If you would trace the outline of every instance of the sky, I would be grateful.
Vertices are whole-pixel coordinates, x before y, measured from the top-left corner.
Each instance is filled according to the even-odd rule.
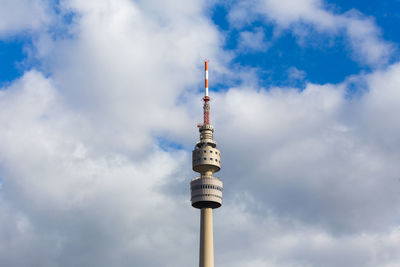
[[[399,1],[247,0],[239,1],[201,0],[0,0],[0,266],[80,267],[95,266],[185,267],[198,265],[200,211],[190,206],[189,182],[197,174],[191,170],[191,151],[199,137],[196,125],[202,121],[202,99],[204,82],[204,60],[209,59],[209,82],[211,101],[211,120],[221,154],[222,168],[216,175],[224,181],[224,206],[214,211],[215,266],[224,267],[356,267],[400,267],[400,62]]]

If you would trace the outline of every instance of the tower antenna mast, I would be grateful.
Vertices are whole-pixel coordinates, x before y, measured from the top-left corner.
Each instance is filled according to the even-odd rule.
[[[209,124],[209,117],[210,107],[209,103],[210,99],[208,93],[208,62],[206,59],[205,64],[205,95],[203,99],[204,100],[204,104],[203,108],[204,112],[204,125]]]

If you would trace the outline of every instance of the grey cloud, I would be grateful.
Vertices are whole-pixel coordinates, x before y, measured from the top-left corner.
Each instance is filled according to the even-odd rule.
[[[2,18],[0,22],[0,38],[6,38],[26,32],[38,31],[48,26],[48,25],[52,20],[52,14],[51,10],[47,1],[41,0],[2,0],[0,10],[0,17]]]
[[[365,77],[371,89],[357,101],[346,100],[344,86],[317,86],[309,84],[303,92],[274,89],[268,91],[247,91],[233,90],[228,92],[226,96],[220,98],[217,123],[223,126],[220,134],[223,144],[226,164],[233,167],[225,170],[227,177],[233,177],[226,183],[237,191],[243,190],[253,193],[263,210],[271,210],[283,216],[289,216],[311,224],[319,225],[337,234],[350,232],[381,231],[396,224],[399,216],[398,178],[398,138],[397,127],[393,123],[391,114],[397,114],[397,105],[385,100],[385,109],[380,111],[380,117],[368,116],[367,110],[374,109],[375,102],[380,97],[373,97],[376,93],[385,98],[397,99],[397,90],[392,90],[391,84],[397,84],[398,66],[393,66],[387,74],[377,73]],[[386,90],[381,88],[387,83]],[[375,100],[368,103],[372,96]],[[365,125],[363,120],[369,120]],[[381,124],[387,125],[384,129]],[[391,141],[390,146],[386,143]]]

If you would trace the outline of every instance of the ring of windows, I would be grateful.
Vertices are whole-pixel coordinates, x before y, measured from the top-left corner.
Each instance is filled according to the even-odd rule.
[[[218,190],[222,192],[223,190],[223,188],[215,185],[210,185],[204,184],[206,185],[202,184],[204,185],[198,185],[191,187],[191,189],[192,191],[200,189],[211,189]]]

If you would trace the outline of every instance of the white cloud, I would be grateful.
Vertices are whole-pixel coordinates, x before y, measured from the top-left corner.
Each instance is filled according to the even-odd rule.
[[[293,33],[302,35],[306,34],[310,30],[300,24],[310,25],[318,32],[333,35],[344,34],[349,40],[353,58],[360,63],[369,65],[375,67],[387,64],[394,49],[394,45],[382,39],[380,30],[372,18],[364,16],[359,12],[355,10],[351,10],[343,14],[337,14],[329,10],[322,0],[304,0],[300,1],[280,0],[255,0],[253,1],[247,1],[233,6],[228,18],[232,24],[241,27],[254,21],[261,17],[268,22],[272,22],[278,26],[277,32],[281,29],[293,29]]]
[[[398,137],[400,134],[400,127],[396,121],[397,119],[395,115],[400,113],[400,92],[399,88],[400,80],[399,76],[400,70],[400,64],[398,63],[388,67],[385,71],[378,71],[370,75],[363,77],[367,85],[368,93],[359,100],[358,122],[362,123],[364,132],[362,134],[369,139],[379,138],[379,143],[386,153],[391,152],[400,145],[400,141]]]
[[[234,168],[225,171],[227,177],[233,177],[230,185],[234,191],[242,189],[255,195],[263,210],[272,210],[282,216],[293,216],[309,223],[321,226],[335,233],[365,231],[380,231],[391,225],[396,225],[400,210],[398,206],[400,199],[397,193],[399,168],[396,163],[399,154],[392,149],[400,145],[397,141],[398,126],[389,126],[394,123],[391,119],[397,110],[398,97],[394,90],[382,90],[385,78],[379,79],[379,85],[369,82],[379,73],[366,77],[370,90],[359,102],[346,100],[344,84],[339,86],[326,85],[320,86],[310,84],[302,91],[275,88],[267,92],[263,90],[230,90],[226,95],[218,99],[218,114],[219,135],[225,136],[222,141],[226,163]],[[396,100],[385,102],[385,108],[379,116],[370,116],[366,111],[374,107],[363,103],[375,94],[381,94]],[[381,124],[386,125],[385,130],[377,130],[370,136],[371,129],[382,129]],[[390,80],[394,84],[398,84],[394,74]],[[247,177],[241,179],[234,177]]]
[[[243,53],[249,53],[254,52],[265,51],[269,48],[269,43],[267,43],[265,35],[262,29],[263,28],[257,28],[253,31],[244,31],[240,32],[240,36],[238,42],[239,42],[238,47],[239,51]]]
[[[351,266],[394,266],[399,263],[400,240],[398,231],[400,211],[399,184],[399,129],[395,121],[400,101],[399,90],[399,65],[395,64],[386,70],[359,77],[359,83],[366,86],[367,91],[351,100],[346,98],[347,81],[342,84],[320,86],[308,84],[303,92],[283,88],[273,88],[268,91],[256,89],[232,89],[225,94],[218,95],[216,116],[217,134],[223,153],[223,175],[225,186],[225,207],[221,210],[223,222],[216,221],[223,239],[220,244],[223,257],[220,262],[232,266]],[[247,253],[243,253],[243,247],[247,247]],[[240,253],[240,259],[233,256]],[[240,239],[240,245],[234,242]]]
[[[364,17],[356,11],[347,12],[342,19],[345,26],[344,27],[350,40],[351,45],[353,49],[354,56],[357,60],[370,65],[383,65],[387,63],[394,49],[394,45],[381,39],[381,31],[374,23],[373,19]]]
[[[306,75],[305,71],[297,69],[296,67],[290,67],[287,71],[288,76],[288,80],[292,82],[299,81],[303,81],[306,76]]]
[[[51,21],[51,17],[47,3],[47,1],[39,0],[0,0],[0,37],[6,37],[14,35],[26,31],[34,31],[39,29],[46,25]]]
[[[182,106],[176,104],[177,99],[182,96],[186,87],[195,90],[201,80],[195,73],[202,68],[202,60],[209,56],[215,69],[222,68],[226,56],[217,49],[221,43],[215,27],[200,14],[185,13],[177,15],[171,10],[152,10],[147,4],[141,5],[128,1],[111,2],[107,1],[97,1],[93,5],[87,2],[74,1],[65,3],[66,8],[73,10],[78,14],[77,19],[70,27],[70,31],[77,34],[73,39],[57,39],[52,42],[46,35],[38,41],[40,59],[52,74],[60,86],[62,93],[69,103],[79,109],[85,109],[92,120],[97,121],[98,130],[108,137],[107,143],[101,139],[97,140],[98,147],[111,144],[119,149],[129,148],[140,153],[139,146],[151,144],[152,136],[171,133],[178,134],[188,128],[182,125],[191,125]],[[162,13],[159,17],[156,12]],[[126,126],[130,131],[125,131]],[[158,20],[153,17],[162,18]]]
[[[187,155],[183,152],[167,153],[150,146],[140,159],[132,160],[120,153],[107,153],[97,154],[91,147],[89,137],[97,134],[88,127],[92,122],[84,119],[66,107],[50,81],[37,72],[31,71],[1,94],[0,105],[2,112],[0,120],[5,126],[0,133],[2,141],[0,157],[1,161],[1,175],[4,179],[1,195],[1,229],[0,263],[12,266],[30,266],[34,264],[42,266],[74,266],[90,265],[103,266],[124,261],[154,265],[164,261],[171,251],[166,245],[191,241],[191,233],[187,231],[180,234],[172,234],[173,226],[180,225],[181,230],[187,227],[187,221],[169,223],[170,219],[180,215],[182,211],[172,209],[177,205],[177,201],[159,190],[169,180],[173,180]],[[150,256],[154,248],[162,252],[155,259]],[[18,254],[8,252],[14,247]],[[186,209],[184,213],[191,211],[188,204]],[[189,203],[182,201],[180,205]]]
[[[321,29],[333,29],[337,27],[335,24],[336,20],[334,15],[324,9],[321,0],[303,0],[294,2],[289,0],[277,1],[279,0],[267,0],[265,1],[260,1],[258,4],[258,8],[262,8],[259,10],[275,21],[281,26],[285,27],[289,27],[293,22],[303,20],[306,22],[310,22],[314,24]]]

